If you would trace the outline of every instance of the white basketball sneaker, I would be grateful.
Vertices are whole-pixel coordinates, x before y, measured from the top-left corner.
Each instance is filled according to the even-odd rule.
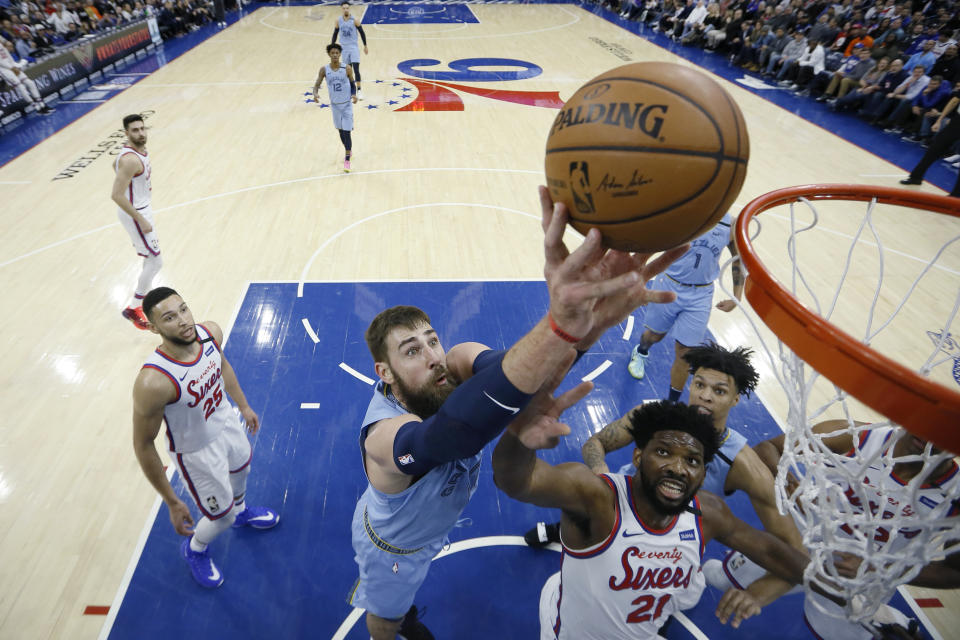
[[[717,559],[711,559],[702,564],[702,571],[706,580],[707,584],[723,593],[734,586],[728,578],[724,570],[722,561]]]
[[[643,379],[645,372],[645,364],[650,354],[643,354],[639,352],[640,347],[638,344],[632,351],[630,361],[628,365],[628,371],[632,377],[638,379]]]

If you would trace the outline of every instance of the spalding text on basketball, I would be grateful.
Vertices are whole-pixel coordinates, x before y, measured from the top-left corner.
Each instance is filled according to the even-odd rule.
[[[668,106],[661,104],[646,105],[642,103],[596,103],[588,106],[582,105],[564,109],[559,113],[554,123],[551,134],[568,127],[586,124],[598,123],[632,129],[636,128],[651,138],[658,139],[664,122],[663,116],[668,112]]]

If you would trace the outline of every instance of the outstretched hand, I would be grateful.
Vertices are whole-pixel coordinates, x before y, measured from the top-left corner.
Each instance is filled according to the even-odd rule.
[[[646,283],[669,266],[673,261],[687,251],[688,245],[677,247],[663,253],[651,262],[649,253],[632,254],[603,248],[599,231],[595,229],[590,230],[581,246],[571,253],[562,241],[568,218],[565,205],[553,202],[546,187],[540,186],[540,194],[545,253],[545,275],[550,296],[550,312],[558,326],[569,334],[583,338],[578,348],[586,348],[609,328],[623,321],[634,309],[649,302],[658,303],[672,302],[676,296],[672,292],[647,290]]]
[[[556,447],[560,438],[569,434],[571,430],[567,424],[560,422],[559,418],[562,413],[585,397],[593,388],[593,382],[583,382],[558,397],[553,396],[574,361],[574,354],[572,350],[569,355],[511,424],[509,428],[525,447],[532,450],[546,449]]]
[[[761,612],[761,608],[754,596],[747,591],[734,588],[729,588],[719,602],[715,613],[719,621],[723,624],[727,624],[728,620],[732,628],[738,628],[741,622],[750,617],[757,615]]]

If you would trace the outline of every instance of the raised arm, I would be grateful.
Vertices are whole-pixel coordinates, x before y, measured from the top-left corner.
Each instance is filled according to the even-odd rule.
[[[813,432],[821,434],[837,433],[833,436],[822,440],[833,453],[844,453],[852,450],[854,445],[853,437],[846,431],[847,421],[841,419],[824,421],[813,426]],[[753,446],[760,459],[773,475],[777,474],[779,461],[784,450],[785,436],[782,434]],[[862,425],[867,423],[855,421],[855,425]]]
[[[634,443],[634,438],[629,429],[630,424],[629,417],[633,409],[627,414],[603,427],[600,431],[592,435],[581,447],[581,452],[584,462],[595,474],[608,473],[609,469],[605,461],[605,455]]]
[[[735,233],[733,225],[731,228],[730,240],[727,246],[733,258],[731,266],[731,275],[733,283],[733,294],[737,301],[741,301],[744,287],[744,279],[738,249],[735,240]],[[731,299],[719,301],[716,306],[719,309],[726,312],[732,311],[736,307],[736,303]]]
[[[498,443],[493,454],[494,481],[501,490],[514,499],[544,507],[562,508],[564,521],[572,519],[582,525],[589,535],[601,537],[609,533],[615,511],[613,503],[614,495],[606,482],[584,465],[577,463],[569,463],[553,466],[538,458],[534,450],[554,447],[560,436],[569,433],[569,427],[559,422],[559,414],[585,396],[592,387],[592,383],[582,383],[557,398],[552,395],[567,369],[572,359],[561,367],[547,386],[537,394],[528,406],[511,424]]]
[[[703,490],[698,495],[703,516],[704,541],[714,538],[729,547],[741,552],[754,562],[789,584],[802,582],[804,570],[810,559],[804,553],[791,547],[773,535],[753,528],[735,516],[720,498]],[[723,624],[731,617],[731,626],[737,628],[742,620],[759,613],[762,603],[758,602],[749,591],[740,591],[731,589],[725,594],[717,608],[717,616]]]

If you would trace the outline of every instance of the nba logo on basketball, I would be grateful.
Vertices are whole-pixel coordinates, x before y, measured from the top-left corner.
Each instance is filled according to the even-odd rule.
[[[578,213],[585,214],[595,213],[595,209],[589,181],[589,168],[587,162],[578,161],[570,162],[570,182],[574,205]]]

